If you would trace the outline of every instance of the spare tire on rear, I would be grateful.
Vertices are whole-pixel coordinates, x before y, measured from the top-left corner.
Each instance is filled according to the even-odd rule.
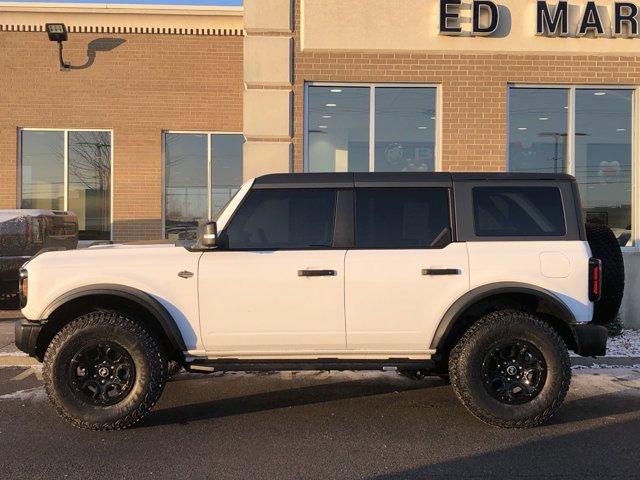
[[[613,232],[609,227],[600,224],[586,223],[586,229],[587,239],[592,252],[592,256],[602,261],[602,292],[601,299],[595,303],[594,310],[593,322],[602,325],[608,325],[616,319],[622,300],[624,291],[625,277],[624,263],[620,246]]]

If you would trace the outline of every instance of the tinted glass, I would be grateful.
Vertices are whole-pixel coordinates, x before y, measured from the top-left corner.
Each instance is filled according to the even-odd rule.
[[[566,232],[565,222],[561,196],[559,189],[554,187],[475,187],[473,191],[474,216],[476,236],[564,236]]]
[[[308,119],[306,127],[306,133],[308,141],[308,172],[361,172],[369,170],[369,139],[370,87],[313,87],[308,88]]]
[[[212,150],[211,169],[212,177],[211,181],[212,189],[212,211],[213,217],[216,217],[222,207],[233,197],[240,187],[243,181],[243,153],[244,135],[213,134],[212,137]]]
[[[68,133],[68,209],[74,212],[78,218],[79,240],[106,240],[110,239],[111,160],[111,133],[102,131],[73,131]]]
[[[21,174],[22,178],[21,193],[21,208],[30,209],[43,209],[64,210],[64,133],[59,131],[21,131]]]
[[[576,112],[575,175],[579,184],[583,208],[585,209],[587,221],[606,225],[613,229],[621,245],[631,245],[632,203],[632,108],[633,94],[632,90],[604,89],[577,89],[576,94]]]
[[[367,188],[356,190],[356,246],[360,248],[409,248],[434,246],[435,241],[439,247],[451,241],[448,190],[439,188],[407,188],[387,189]]]
[[[332,245],[336,198],[336,191],[332,190],[282,189],[284,190],[255,190],[251,192],[226,231],[229,249],[307,249],[328,247]]]
[[[167,237],[172,238],[195,228],[199,220],[206,219],[208,214],[208,187],[207,134],[182,134],[165,134],[165,225]]]
[[[538,172],[555,173],[566,172],[566,162],[568,122],[568,89],[527,88],[510,88],[509,93],[509,170],[516,172]]]
[[[391,88],[375,87],[375,171],[411,172],[416,171],[434,171],[434,157],[436,122],[436,88]]]

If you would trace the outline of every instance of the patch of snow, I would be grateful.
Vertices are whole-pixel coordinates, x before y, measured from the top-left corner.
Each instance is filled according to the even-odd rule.
[[[607,356],[620,357],[640,357],[640,330],[632,330],[628,329],[623,331],[620,335],[610,338],[607,343]]]
[[[594,362],[591,366],[581,365],[577,365],[571,366],[572,370],[579,370],[600,369],[625,369],[636,370],[640,369],[640,364],[628,365],[617,365],[599,364]]]
[[[46,396],[45,392],[44,387],[40,386],[33,388],[24,390],[20,390],[9,394],[0,395],[0,400],[8,400],[31,401],[37,401],[44,400]]]

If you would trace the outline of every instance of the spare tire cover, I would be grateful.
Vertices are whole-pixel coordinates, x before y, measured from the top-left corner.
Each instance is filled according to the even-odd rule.
[[[602,261],[602,292],[601,299],[595,303],[594,310],[593,322],[602,325],[607,325],[613,322],[616,318],[623,298],[625,279],[624,263],[620,246],[613,232],[609,227],[598,224],[586,223],[586,229],[587,239],[592,252],[592,256]]]

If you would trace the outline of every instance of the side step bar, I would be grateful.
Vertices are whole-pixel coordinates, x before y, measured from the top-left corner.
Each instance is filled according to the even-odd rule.
[[[344,360],[334,359],[290,360],[255,360],[221,359],[212,360],[198,359],[184,365],[188,371],[203,373],[209,373],[221,371],[233,372],[242,371],[298,371],[331,370],[339,371],[350,370],[413,370],[430,371],[436,368],[435,362],[430,360],[389,359],[381,360]]]

